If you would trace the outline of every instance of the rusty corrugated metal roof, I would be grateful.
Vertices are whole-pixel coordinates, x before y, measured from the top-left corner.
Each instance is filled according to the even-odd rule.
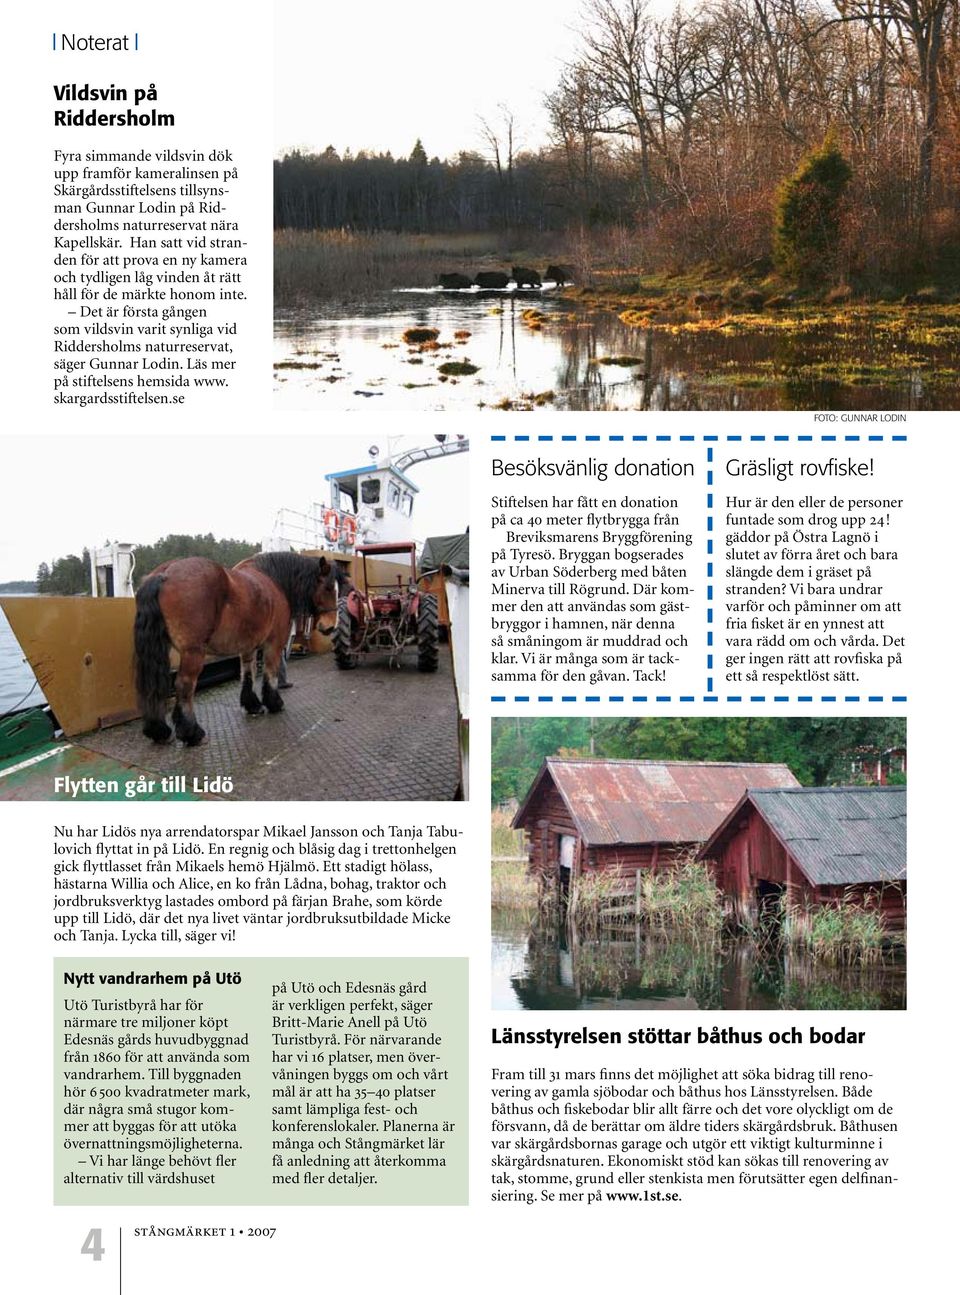
[[[906,790],[901,787],[830,787],[751,791],[744,805],[752,805],[795,860],[812,884],[833,886],[905,880],[906,876]],[[706,858],[713,844],[710,840],[700,853]],[[714,839],[723,837],[729,824],[723,824]]]
[[[514,819],[515,826],[524,826],[527,809],[545,776],[555,784],[588,847],[622,844],[689,843],[705,841],[749,788],[795,787],[800,784],[785,764],[579,759],[547,758],[529,795]]]

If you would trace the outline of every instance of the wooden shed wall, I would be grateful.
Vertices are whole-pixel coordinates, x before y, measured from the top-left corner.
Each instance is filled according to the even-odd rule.
[[[744,816],[733,833],[726,840],[716,859],[712,860],[714,877],[737,918],[751,922],[756,916],[756,885],[761,881],[788,888],[795,902],[803,903],[805,899],[813,900],[815,891],[790,855],[757,813],[751,813]]]
[[[584,852],[584,865],[599,872],[615,871],[625,876],[633,876],[639,871],[672,866],[695,849],[695,844],[654,842],[646,844],[622,844],[598,847]]]
[[[555,785],[548,781],[527,809],[528,821],[525,829],[528,845],[528,865],[530,872],[544,880],[556,876],[558,841],[560,835],[571,835],[580,840],[576,825]]]
[[[791,903],[800,906],[816,903],[840,903],[846,898],[861,903],[879,904],[891,930],[903,928],[905,918],[905,884],[863,884],[844,886],[815,886],[808,880],[797,862],[760,816],[755,812],[746,814],[734,832],[726,838],[716,858],[710,861],[715,879],[734,914],[739,920],[754,921],[757,914],[757,889],[760,882],[786,887]]]

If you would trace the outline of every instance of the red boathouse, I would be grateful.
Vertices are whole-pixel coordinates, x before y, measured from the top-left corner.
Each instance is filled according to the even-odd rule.
[[[785,764],[626,760],[547,757],[513,820],[513,827],[526,831],[529,869],[543,882],[556,881],[562,893],[582,874],[611,870],[629,878],[639,870],[668,866],[691,854],[706,841],[749,788],[798,787],[797,780]]]
[[[746,923],[755,922],[764,909],[786,896],[792,907],[802,908],[817,904],[850,901],[880,907],[891,929],[902,929],[905,923],[906,881],[906,792],[904,787],[821,787],[747,791],[699,851],[698,859],[708,862],[735,918]]]

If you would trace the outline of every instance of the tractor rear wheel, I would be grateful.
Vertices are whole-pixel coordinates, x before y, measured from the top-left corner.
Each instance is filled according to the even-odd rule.
[[[424,593],[420,596],[417,625],[418,668],[421,672],[433,672],[437,670],[439,654],[439,627],[437,598],[435,594]]]
[[[354,618],[349,610],[347,598],[341,598],[338,603],[337,623],[332,636],[332,642],[336,664],[340,670],[355,669],[358,663],[358,654],[353,647],[357,627]]]

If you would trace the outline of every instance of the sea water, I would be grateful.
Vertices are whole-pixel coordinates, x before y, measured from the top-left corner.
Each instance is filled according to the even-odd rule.
[[[42,704],[45,700],[31,667],[25,660],[21,649],[4,613],[0,609],[0,715],[34,705]]]

